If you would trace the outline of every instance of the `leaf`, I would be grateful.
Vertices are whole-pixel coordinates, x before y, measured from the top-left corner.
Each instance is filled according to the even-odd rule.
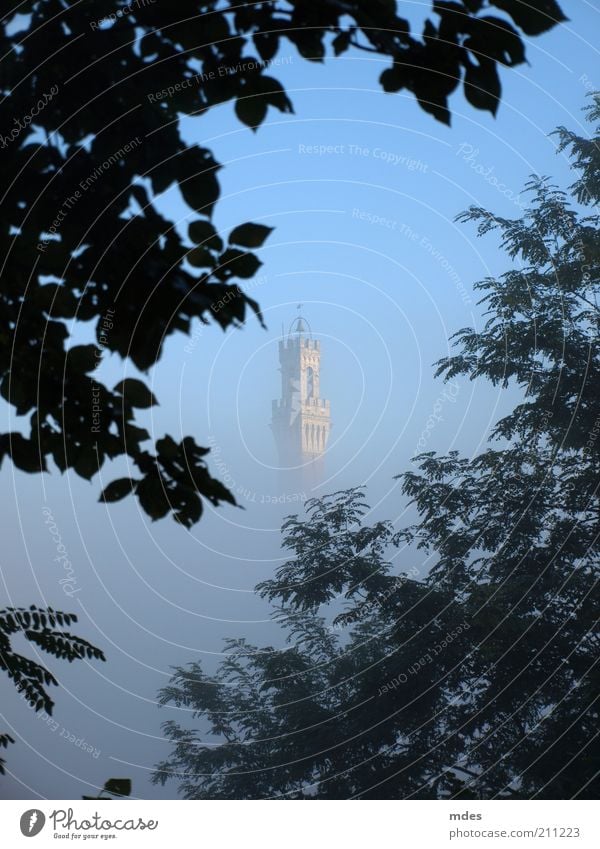
[[[325,47],[323,43],[323,30],[307,28],[305,29],[301,28],[288,37],[294,41],[301,56],[309,61],[318,62],[322,62],[325,55]]]
[[[501,86],[495,63],[490,60],[486,61],[482,60],[479,66],[471,64],[467,66],[465,75],[464,88],[465,97],[475,108],[489,111],[495,116],[498,106],[501,93]]]
[[[209,248],[219,251],[223,250],[223,241],[218,235],[214,226],[210,221],[204,220],[200,220],[190,223],[188,230],[188,234],[191,241]]]
[[[234,228],[229,237],[228,243],[248,248],[256,248],[261,247],[274,228],[259,224],[251,223],[245,223]]]
[[[255,131],[265,118],[267,113],[268,105],[262,97],[255,95],[237,97],[235,108],[235,112],[239,120],[254,131]]]
[[[67,354],[67,360],[69,367],[79,372],[87,373],[95,369],[98,362],[97,354],[100,349],[93,343],[88,345],[80,345],[70,348]]]
[[[150,474],[139,482],[136,489],[136,494],[144,511],[150,516],[153,521],[164,517],[171,509],[171,505],[169,501],[168,495],[162,480],[155,474]]]
[[[94,444],[83,445],[77,454],[75,460],[70,463],[75,472],[86,480],[90,480],[97,471],[102,463],[103,457],[98,452]]]
[[[123,435],[128,446],[133,445],[137,447],[138,443],[149,439],[150,435],[145,428],[141,428],[131,424],[126,424],[123,431]]]
[[[447,97],[443,94],[436,93],[429,88],[425,90],[416,86],[415,92],[419,105],[427,112],[432,115],[438,120],[448,126],[450,125],[450,112],[447,105]]]
[[[350,44],[351,34],[350,30],[341,32],[333,39],[332,44],[335,56],[339,56],[340,55],[347,50]]]
[[[26,472],[38,472],[47,470],[45,458],[41,453],[37,445],[26,439],[19,433],[4,434],[4,442],[8,441],[8,451],[14,464],[20,469]]]
[[[165,191],[171,184],[175,182],[177,178],[171,162],[159,163],[152,171],[149,176],[152,184],[152,189],[155,194],[160,194]]]
[[[539,35],[551,29],[557,24],[568,20],[555,0],[490,0],[491,4],[510,15],[518,26],[528,35]]]
[[[124,778],[111,778],[106,781],[103,789],[104,791],[113,795],[124,796],[130,796],[132,789],[132,783],[130,779]]]
[[[156,441],[156,448],[159,456],[171,461],[176,460],[180,453],[180,448],[171,436],[166,436]]]
[[[198,246],[187,253],[187,259],[190,264],[195,267],[214,267],[215,263],[215,259],[211,253],[206,247]]]
[[[247,88],[252,90],[256,94],[263,95],[268,104],[272,105],[280,111],[286,113],[293,113],[293,107],[290,100],[282,86],[276,79],[263,75],[261,75],[254,78]]]
[[[158,401],[152,392],[142,381],[132,378],[126,378],[118,383],[114,388],[114,391],[122,395],[131,406],[139,408],[146,408],[158,405]]]
[[[177,159],[177,177],[184,200],[192,208],[199,212],[210,213],[220,194],[220,188],[216,173],[220,167],[209,151],[194,145],[181,152]]]
[[[246,279],[253,276],[262,264],[254,254],[242,252],[234,248],[230,248],[223,253],[220,258],[221,268],[236,276]]]
[[[187,498],[185,506],[181,508],[178,512],[174,512],[173,517],[174,520],[185,527],[189,530],[201,518],[203,511],[203,506],[201,500],[198,496],[192,495]]]
[[[185,436],[181,444],[185,453],[193,456],[197,458],[204,457],[210,453],[211,449],[199,446],[196,443],[193,436]]]
[[[122,478],[111,482],[103,491],[100,496],[99,500],[109,503],[118,501],[134,491],[137,484],[136,480],[129,478]]]
[[[399,68],[393,67],[383,71],[380,76],[379,81],[384,90],[389,93],[394,93],[400,91],[404,86],[403,78]]]
[[[279,44],[279,37],[277,33],[267,32],[258,32],[253,35],[254,43],[259,54],[263,60],[268,61],[272,59],[277,52]]]
[[[517,31],[507,22],[495,16],[488,16],[474,20],[472,31],[472,36],[464,42],[464,46],[475,53],[478,62],[480,57],[489,58],[511,67],[523,63],[525,59],[525,50],[524,45]]]

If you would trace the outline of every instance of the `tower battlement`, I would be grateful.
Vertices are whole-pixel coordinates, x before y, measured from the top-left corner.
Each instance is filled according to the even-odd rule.
[[[330,401],[325,399],[320,399],[309,398],[303,403],[308,407],[315,410],[313,411],[317,414],[329,415],[330,410]],[[273,412],[282,408],[288,408],[289,405],[282,399],[272,400]]]
[[[303,347],[316,350],[320,350],[320,340],[315,340],[298,334],[294,337],[289,337],[286,339],[279,340],[279,348],[280,350],[290,349],[298,347]]]

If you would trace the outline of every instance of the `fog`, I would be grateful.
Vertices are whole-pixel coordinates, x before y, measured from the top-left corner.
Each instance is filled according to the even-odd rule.
[[[452,99],[453,125],[449,130],[422,112],[410,94],[385,95],[377,84],[381,61],[350,53],[319,66],[287,53],[272,72],[288,89],[296,114],[271,113],[256,134],[240,124],[228,103],[184,124],[186,139],[210,147],[223,165],[215,224],[224,234],[244,219],[276,228],[258,253],[264,265],[244,289],[261,304],[266,329],[250,314],[242,329],[197,325],[191,337],[172,335],[156,368],[146,376],[160,405],[138,416],[154,437],[192,435],[211,450],[209,468],[235,493],[239,507],[205,505],[204,517],[188,532],[168,517],[152,524],[132,497],[111,506],[97,502],[101,488],[127,469],[124,463],[107,464],[89,484],[71,474],[25,475],[5,460],[1,476],[4,522],[1,570],[6,605],[38,604],[77,613],[80,621],[71,629],[105,650],[106,662],[84,661],[72,665],[39,655],[59,681],[52,721],[27,707],[5,675],[0,677],[2,725],[17,741],[6,750],[7,774],[0,783],[4,798],[78,798],[113,776],[131,777],[134,797],[175,798],[177,784],[151,785],[152,767],[169,752],[160,723],[182,713],[157,706],[156,691],[167,683],[172,667],[201,659],[209,671],[219,662],[225,637],[244,636],[255,645],[281,645],[282,635],[269,618],[270,607],[252,592],[284,560],[279,529],[284,515],[303,512],[305,499],[364,483],[373,515],[404,524],[412,515],[393,476],[409,468],[418,448],[444,452],[456,448],[470,457],[483,447],[494,421],[514,403],[516,392],[458,378],[452,395],[434,375],[433,363],[450,351],[449,337],[462,327],[482,325],[474,282],[510,268],[494,237],[478,241],[473,229],[453,219],[472,202],[516,218],[526,200],[518,194],[531,173],[549,174],[565,188],[574,179],[548,132],[561,123],[583,132],[581,111],[593,74],[595,51],[585,39],[597,16],[591,6],[571,4],[572,21],[527,44],[529,64],[502,73],[503,93],[497,119],[469,107],[459,93]],[[278,342],[298,313],[299,304],[321,346],[321,396],[331,401],[332,428],[323,480],[313,491],[282,492],[271,425],[271,402],[280,396]],[[162,207],[185,230],[190,213],[173,189],[161,198]],[[106,353],[97,376],[111,387],[125,375],[122,360]],[[73,569],[70,584],[56,548],[63,544]],[[3,404],[4,430],[23,426]],[[427,567],[411,552],[409,561],[423,572]]]

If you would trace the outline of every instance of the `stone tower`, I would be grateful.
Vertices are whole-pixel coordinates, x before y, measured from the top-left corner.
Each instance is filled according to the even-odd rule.
[[[319,483],[323,473],[324,457],[331,427],[330,412],[330,401],[320,398],[320,380],[321,350],[319,341],[313,339],[307,321],[300,316],[292,323],[289,333],[279,341],[279,357],[281,376],[281,399],[272,402],[272,428],[278,450],[282,480],[286,488],[310,489]]]

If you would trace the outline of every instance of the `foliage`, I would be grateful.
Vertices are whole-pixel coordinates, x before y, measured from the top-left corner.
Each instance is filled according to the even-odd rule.
[[[559,147],[571,151],[578,178],[571,190],[584,209],[571,207],[567,195],[538,177],[530,181],[531,205],[521,220],[509,220],[475,207],[459,217],[478,223],[480,235],[496,230],[514,266],[500,277],[480,282],[488,320],[481,332],[465,327],[454,338],[459,352],[440,361],[438,371],[448,380],[459,374],[521,388],[523,401],[497,423],[490,448],[471,459],[428,452],[417,458],[417,470],[401,474],[403,491],[418,511],[418,522],[396,531],[386,522],[365,523],[368,509],[359,488],[307,503],[307,519],[289,518],[282,539],[292,558],[257,590],[277,605],[275,614],[288,635],[289,649],[257,648],[239,640],[227,643],[226,656],[215,676],[207,677],[198,663],[177,672],[160,699],[204,722],[201,734],[170,720],[163,728],[174,746],[170,757],[156,768],[155,781],[177,777],[187,798],[449,798],[598,798],[598,656],[600,499],[600,369],[598,292],[600,281],[599,196],[600,134],[588,140],[559,128]],[[592,121],[600,120],[600,96],[588,111]],[[206,745],[206,729],[214,736],[214,745]]]
[[[443,773],[462,756],[459,738],[440,739],[440,718],[447,706],[446,688],[461,685],[461,660],[467,652],[464,612],[451,596],[393,569],[385,554],[393,552],[398,541],[387,523],[365,524],[364,491],[355,489],[307,502],[307,521],[291,517],[284,532],[284,545],[294,557],[258,589],[262,595],[280,600],[274,615],[287,633],[288,649],[258,648],[241,639],[227,642],[225,659],[215,676],[204,675],[200,664],[177,670],[170,686],[160,692],[160,702],[192,711],[193,718],[204,718],[219,745],[203,745],[201,732],[191,731],[170,720],[163,725],[164,731],[173,744],[172,756],[156,768],[155,782],[177,777],[185,798],[391,798],[411,797],[430,798],[448,791],[455,777]],[[425,658],[444,642],[449,645],[432,664]],[[345,600],[336,616],[331,610],[333,594]],[[330,583],[332,594],[323,605],[323,587]],[[441,676],[446,686],[435,686]]]
[[[167,338],[176,332],[189,334],[195,321],[238,327],[252,311],[262,320],[259,306],[237,283],[253,276],[261,263],[253,251],[261,246],[270,228],[249,222],[234,227],[227,242],[210,221],[219,195],[219,165],[209,148],[183,142],[178,128],[181,116],[198,116],[217,105],[232,100],[238,119],[255,131],[272,107],[286,114],[294,108],[282,85],[268,72],[270,62],[288,42],[308,61],[322,61],[330,47],[336,56],[352,49],[369,51],[391,63],[379,80],[386,91],[412,91],[423,109],[449,124],[448,96],[463,82],[466,99],[476,108],[495,112],[501,95],[498,65],[512,67],[525,61],[523,37],[539,35],[566,19],[555,0],[470,0],[434,3],[421,38],[412,35],[394,0],[281,0],[257,3],[227,2],[130,3],[126,0],[77,3],[60,0],[22,0],[1,20],[0,126],[12,128],[0,137],[3,158],[1,251],[3,259],[2,316],[0,327],[0,394],[22,416],[29,416],[30,434],[7,433],[0,436],[0,461],[6,454],[19,469],[29,472],[47,471],[49,461],[90,480],[106,461],[124,456],[140,473],[108,485],[101,498],[111,502],[135,492],[144,511],[154,520],[169,514],[188,528],[202,516],[202,501],[235,503],[233,496],[208,470],[205,450],[189,436],[178,443],[168,436],[149,447],[150,434],[136,423],[136,411],[157,402],[141,381],[131,380],[112,389],[95,380],[93,372],[105,352],[115,352],[143,372],[157,363]],[[157,209],[156,198],[167,190],[178,190],[193,216],[186,240]],[[72,344],[80,326],[93,326],[98,344]]]
[[[7,734],[0,734],[0,747],[7,748],[8,744],[16,742],[11,736]],[[0,775],[3,775],[5,772],[4,766],[5,760],[2,758],[0,758]]]
[[[77,615],[31,605],[29,609],[11,607],[0,610],[0,671],[6,672],[27,704],[36,711],[43,710],[51,716],[54,704],[46,688],[58,684],[53,674],[43,665],[14,651],[11,644],[11,636],[21,634],[34,646],[58,658],[72,662],[79,659],[105,660],[103,652],[84,639],[63,629],[78,621]],[[15,741],[8,734],[0,734],[0,747],[5,747]],[[3,766],[4,760],[0,759],[0,774],[4,773]]]

